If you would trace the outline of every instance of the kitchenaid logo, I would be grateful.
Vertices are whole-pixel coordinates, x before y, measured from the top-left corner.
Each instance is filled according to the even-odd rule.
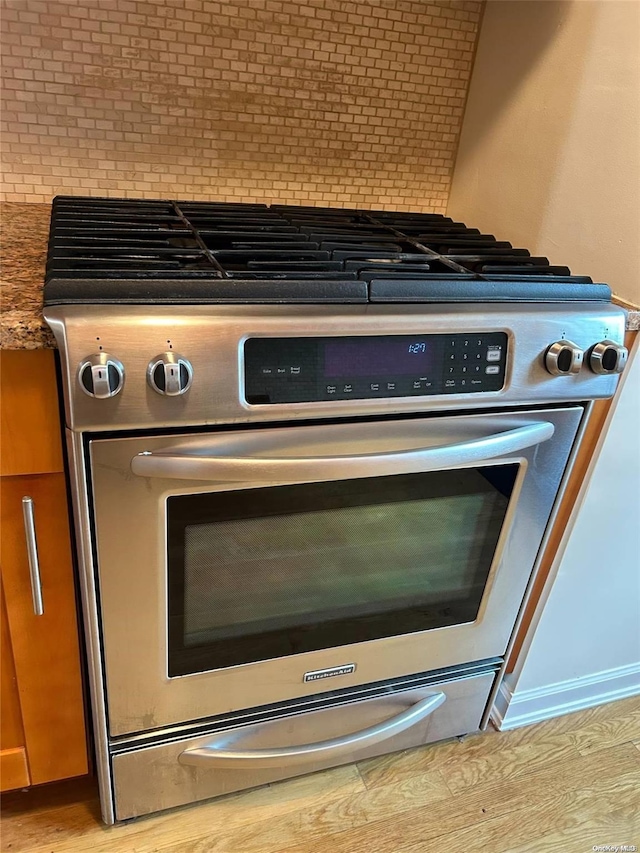
[[[356,664],[350,664],[314,671],[306,672],[303,679],[304,682],[310,682],[336,676],[346,675],[355,672],[356,668]]]

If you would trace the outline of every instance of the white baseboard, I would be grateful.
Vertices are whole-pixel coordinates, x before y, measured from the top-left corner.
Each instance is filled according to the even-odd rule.
[[[558,716],[640,694],[640,663],[630,665],[538,688],[513,692],[506,679],[501,683],[491,714],[491,719],[499,730],[507,730],[535,723]]]

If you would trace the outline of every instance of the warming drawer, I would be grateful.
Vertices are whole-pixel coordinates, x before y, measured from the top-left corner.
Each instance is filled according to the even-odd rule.
[[[284,715],[259,723],[215,730],[198,736],[120,752],[112,757],[115,789],[116,820],[124,820],[148,813],[293,777],[387,753],[406,749],[478,730],[495,676],[495,664],[490,670],[452,680],[445,679],[407,690],[403,684],[381,686],[379,695],[348,702],[342,694],[334,704],[309,712]]]

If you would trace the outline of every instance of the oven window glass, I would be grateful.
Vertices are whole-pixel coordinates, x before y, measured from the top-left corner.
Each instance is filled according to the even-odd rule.
[[[510,465],[170,497],[167,502],[169,595],[169,676],[175,676],[469,622],[476,619],[519,466]]]

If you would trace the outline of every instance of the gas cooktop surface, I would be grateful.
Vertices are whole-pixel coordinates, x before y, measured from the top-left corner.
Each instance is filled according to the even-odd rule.
[[[611,301],[608,285],[595,283],[588,277],[572,275],[568,267],[552,265],[549,260],[440,214],[237,203],[57,197],[53,203],[44,295],[45,305],[107,303],[370,303]]]

